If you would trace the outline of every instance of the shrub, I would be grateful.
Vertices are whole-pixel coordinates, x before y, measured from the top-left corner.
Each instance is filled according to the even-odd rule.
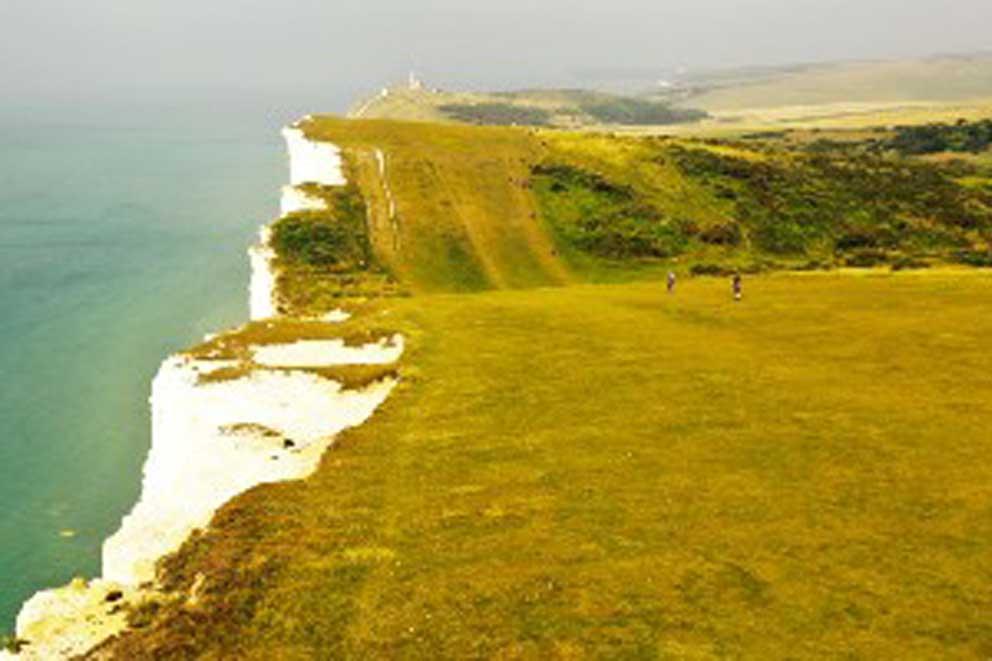
[[[928,262],[921,259],[908,256],[903,256],[893,261],[891,265],[891,271],[916,270],[927,269],[931,267]]]
[[[712,263],[698,263],[691,266],[689,271],[692,276],[729,276],[736,272],[736,269],[724,265]]]
[[[734,246],[740,243],[742,236],[739,224],[732,221],[726,223],[714,225],[702,230],[698,233],[699,239],[705,243],[713,245],[719,245]]]
[[[880,148],[892,149],[906,155],[918,155],[945,152],[962,152],[979,153],[985,151],[992,143],[992,118],[974,122],[960,121],[955,124],[936,123],[919,126],[897,127],[895,136],[881,143]]]
[[[954,258],[958,263],[981,268],[992,268],[992,250],[981,251],[975,250],[963,250],[955,253]]]
[[[845,265],[857,268],[869,268],[884,264],[888,261],[888,256],[884,251],[869,249],[863,249],[854,252],[845,258]]]
[[[22,640],[13,635],[4,635],[0,637],[0,650],[13,654],[19,654],[27,644],[27,641]]]
[[[910,249],[924,245],[931,249],[959,247],[970,231],[992,230],[992,195],[980,187],[969,188],[955,181],[940,165],[854,153],[793,153],[787,158],[748,159],[708,149],[671,146],[666,151],[667,162],[674,161],[684,175],[699,182],[715,196],[732,201],[737,221],[756,247],[771,254],[799,255],[831,245],[838,251]],[[736,191],[732,199],[725,192],[729,190]]]
[[[342,189],[334,189],[323,194],[329,206],[328,210],[295,212],[280,219],[272,228],[272,246],[281,259],[317,267],[332,267],[336,270],[365,270],[373,264],[374,258],[367,232],[365,206],[357,187],[349,186]]]

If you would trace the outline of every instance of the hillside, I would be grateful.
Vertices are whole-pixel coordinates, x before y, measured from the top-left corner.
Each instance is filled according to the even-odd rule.
[[[282,285],[288,310],[307,311],[331,307],[336,299],[385,293],[437,293],[627,280],[669,269],[710,273],[887,265],[898,268],[987,260],[992,222],[992,173],[981,163],[932,161],[822,142],[800,147],[775,139],[704,140],[645,138],[516,129],[318,117],[301,126],[312,138],[338,143],[348,155],[353,228],[367,234],[374,260],[363,252],[333,267],[311,256],[287,255]],[[334,203],[329,213],[307,212],[293,221],[306,238],[310,227],[339,226],[344,215]]]
[[[308,479],[257,485],[218,510],[210,524],[157,564],[155,589],[122,606],[95,605],[127,620],[128,629],[89,653],[86,658],[674,658],[981,657],[992,651],[984,563],[992,547],[989,519],[992,441],[986,432],[992,399],[988,270],[963,267],[991,265],[992,177],[982,159],[949,160],[946,149],[980,149],[985,125],[836,134],[775,132],[722,141],[319,117],[300,122],[298,134],[339,146],[345,183],[297,183],[293,200],[310,200],[272,223],[271,244],[279,315],[218,336],[185,352],[189,359],[220,362],[195,384],[252,383],[272,352],[285,356],[269,372],[294,369],[338,384],[343,397],[386,382],[392,393],[365,424],[340,432]],[[336,354],[389,349],[390,360],[371,364],[324,363],[319,352],[297,361],[299,349],[334,343]],[[743,302],[733,302],[726,277],[715,278],[738,270],[745,272]],[[298,438],[265,435],[290,457]],[[676,292],[667,295],[660,281],[670,269],[680,274]]]
[[[978,313],[992,305],[988,275],[967,273],[857,277],[834,275],[749,278],[744,303],[735,307],[722,280],[685,282],[673,298],[655,283],[426,296],[382,302],[363,312],[412,338],[399,390],[367,425],[341,436],[310,480],[255,489],[224,508],[206,531],[163,565],[162,582],[173,596],[132,616],[137,628],[102,651],[113,658],[489,658],[676,657],[819,658],[836,655],[879,658],[982,657],[992,646],[984,565],[989,552],[990,417],[990,315]]]
[[[591,90],[532,90],[512,92],[455,92],[421,88],[392,87],[382,90],[379,94],[356,105],[351,114],[352,118],[453,122],[482,125],[510,125],[556,127],[562,128],[644,126],[661,126],[691,123],[704,118],[706,113],[690,108],[677,108],[666,101],[658,101],[632,96],[622,96]]]
[[[672,94],[686,98],[686,103],[715,112],[738,111],[743,109],[866,103],[947,102],[992,98],[992,54],[974,54],[897,60],[861,61],[815,64],[776,68],[730,70],[696,74],[681,82],[680,90]]]

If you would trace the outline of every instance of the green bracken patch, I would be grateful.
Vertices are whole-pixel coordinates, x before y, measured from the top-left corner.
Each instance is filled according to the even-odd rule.
[[[306,192],[325,201],[327,209],[295,212],[280,218],[272,227],[271,244],[278,257],[276,265],[280,303],[284,311],[299,315],[322,313],[339,306],[342,299],[363,299],[399,295],[402,291],[375,255],[367,222],[368,211],[361,191],[354,183],[343,187],[326,187],[309,184],[303,187]]]
[[[709,114],[701,110],[677,108],[663,102],[627,97],[613,97],[611,98],[597,98],[581,103],[579,109],[601,123],[623,125],[667,125],[694,122],[707,118]]]
[[[294,212],[282,218],[272,226],[271,244],[285,265],[301,264],[313,267],[322,267],[344,272],[374,269],[375,262],[366,226],[366,210],[361,194],[356,186],[350,185],[339,189],[330,189],[322,195],[329,204],[328,210]]]
[[[494,102],[459,104],[446,104],[439,106],[439,110],[454,120],[473,124],[500,125],[545,126],[550,123],[552,116],[550,111],[537,107]]]
[[[535,167],[533,171],[533,187],[542,213],[564,247],[618,260],[645,257],[665,257],[680,253],[686,247],[686,237],[682,227],[664,217],[662,213],[641,201],[630,187],[609,181],[600,175],[567,165],[547,164]]]
[[[734,213],[755,248],[778,255],[837,254],[856,263],[869,250],[885,259],[885,251],[945,255],[982,239],[992,228],[992,196],[961,185],[935,165],[905,160],[892,160],[864,154],[822,153],[757,160],[725,155],[706,148],[676,148],[673,153],[682,172],[704,183],[716,193],[734,201]]]

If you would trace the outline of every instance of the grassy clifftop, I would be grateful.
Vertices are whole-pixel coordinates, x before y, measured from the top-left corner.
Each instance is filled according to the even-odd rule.
[[[984,658],[992,651],[987,568],[990,547],[992,385],[987,341],[992,325],[989,278],[977,272],[930,274],[777,276],[746,280],[744,304],[732,303],[724,281],[687,281],[673,298],[655,283],[421,296],[380,302],[375,309],[411,339],[400,388],[368,424],[341,436],[311,480],[255,488],[220,511],[209,528],[163,565],[162,581],[171,596],[152,612],[135,614],[136,629],[104,650],[113,658],[232,658],[259,659],[385,658]]]
[[[618,95],[590,90],[534,90],[511,92],[450,92],[437,90],[393,88],[359,105],[353,113],[355,117],[367,118],[445,122],[485,125],[553,126],[564,128],[615,126],[660,126],[695,122],[706,117],[706,113],[695,109],[676,107],[666,101]]]
[[[709,272],[884,263],[899,269],[988,254],[990,180],[983,164],[889,153],[892,135],[847,136],[844,145],[824,144],[821,135],[762,135],[730,141],[682,140],[318,117],[302,126],[309,135],[343,147],[352,186],[320,191],[330,210],[292,215],[273,228],[289,318],[253,325],[199,348],[237,360],[246,344],[330,335],[357,342],[402,332],[407,341],[395,393],[367,424],[340,435],[311,479],[255,488],[224,506],[212,523],[159,565],[160,596],[130,614],[131,630],[97,650],[91,658],[424,658],[985,658],[992,650],[987,560],[992,546],[992,442],[986,424],[992,412],[988,271],[939,268],[909,273],[880,270],[759,274],[745,278],[744,302],[734,303],[723,279],[683,279],[672,296],[651,279],[667,270]],[[355,317],[339,327],[291,318],[336,308],[345,297]],[[362,372],[335,376],[358,386],[382,374]]]
[[[857,142],[822,139],[799,143],[776,136],[729,140],[679,139],[525,129],[316,117],[302,126],[311,138],[333,142],[344,148],[352,185],[344,193],[328,191],[327,226],[313,225],[320,218],[297,217],[277,224],[277,250],[304,242],[306,255],[284,253],[283,291],[291,309],[317,311],[333,307],[335,298],[402,293],[465,292],[632,279],[672,268],[696,273],[874,266],[909,268],[957,262],[981,265],[988,262],[992,229],[992,171],[985,163],[915,158],[896,150],[901,134],[879,133],[868,150]],[[342,246],[344,225],[364,235],[352,247],[357,253],[333,265],[319,256]]]

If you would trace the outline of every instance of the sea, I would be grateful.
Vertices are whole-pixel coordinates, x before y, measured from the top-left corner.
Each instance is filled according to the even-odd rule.
[[[39,589],[63,585],[76,576],[99,576],[101,542],[113,532],[139,495],[142,466],[150,444],[149,384],[163,358],[213,332],[247,321],[249,266],[246,252],[259,228],[277,214],[279,188],[288,178],[287,161],[279,133],[280,126],[312,110],[339,111],[345,104],[344,93],[224,94],[214,90],[144,95],[58,96],[0,102],[0,634],[11,631],[21,603]]]

